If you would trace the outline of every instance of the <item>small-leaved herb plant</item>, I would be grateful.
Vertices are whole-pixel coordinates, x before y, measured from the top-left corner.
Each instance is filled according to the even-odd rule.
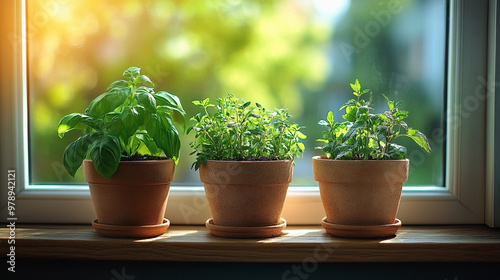
[[[236,160],[240,161],[251,160],[279,160],[288,159],[292,160],[302,154],[305,148],[303,143],[299,142],[300,139],[306,139],[305,135],[299,131],[301,127],[289,121],[290,116],[286,109],[268,110],[258,103],[252,106],[250,101],[244,101],[229,93],[225,98],[217,98],[216,104],[212,104],[208,98],[202,101],[193,101],[193,104],[203,108],[203,113],[199,113],[190,119],[197,123],[188,128],[188,134],[191,130],[195,131],[195,140],[190,144],[194,151],[190,154],[196,154],[196,160],[191,167],[197,170],[206,160]]]
[[[185,112],[178,97],[165,91],[154,92],[154,83],[146,76],[140,74],[140,67],[131,67],[122,73],[126,80],[118,80],[111,83],[105,92],[94,99],[83,113],[72,113],[62,118],[57,129],[59,137],[62,138],[68,131],[76,129],[84,130],[85,134],[67,146],[63,156],[63,165],[73,177],[85,158],[90,158],[98,172],[107,179],[114,174],[121,159],[140,158],[142,154],[154,157],[165,156],[172,159],[177,163],[180,149],[179,132],[173,124],[174,121],[183,127]]]
[[[340,110],[345,109],[345,114],[342,116],[345,122],[335,122],[332,111],[328,111],[326,120],[319,121],[319,124],[328,128],[322,133],[323,138],[317,140],[325,144],[316,148],[321,150],[330,158],[340,160],[369,160],[386,159],[397,160],[406,158],[407,151],[405,147],[392,142],[399,137],[408,137],[412,139],[427,152],[431,152],[431,148],[425,135],[417,130],[410,128],[404,120],[408,116],[408,112],[399,109],[401,101],[397,102],[389,100],[387,96],[383,95],[386,100],[389,109],[383,113],[375,114],[371,112],[374,110],[371,106],[373,92],[367,89],[362,90],[359,82],[356,78],[355,84],[350,84],[356,98],[351,99],[340,108]]]

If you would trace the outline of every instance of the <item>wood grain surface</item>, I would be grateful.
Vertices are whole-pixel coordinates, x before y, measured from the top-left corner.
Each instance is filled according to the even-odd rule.
[[[394,238],[362,240],[336,238],[329,235],[319,226],[288,226],[280,237],[264,239],[233,239],[216,237],[209,234],[204,226],[171,226],[165,234],[155,238],[139,240],[110,238],[99,236],[90,225],[25,225],[15,229],[15,245],[16,257],[67,259],[164,261],[211,262],[500,262],[500,230],[481,226],[403,226]],[[11,245],[7,244],[9,230],[4,224],[0,230],[0,242],[1,252],[6,252]]]

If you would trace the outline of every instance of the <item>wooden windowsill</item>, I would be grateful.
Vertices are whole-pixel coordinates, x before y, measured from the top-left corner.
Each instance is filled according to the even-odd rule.
[[[141,240],[108,238],[97,235],[91,226],[81,225],[24,225],[15,229],[15,246],[16,258],[38,258],[104,260],[176,261],[193,262],[300,262],[313,260],[319,262],[500,262],[500,230],[481,226],[403,226],[394,238],[370,240],[355,240],[330,237],[320,226],[287,226],[282,236],[268,239],[235,239],[221,238],[210,235],[204,226],[171,226],[164,235],[154,238]],[[9,229],[4,226],[0,229],[0,243],[4,253],[11,247],[8,243]]]

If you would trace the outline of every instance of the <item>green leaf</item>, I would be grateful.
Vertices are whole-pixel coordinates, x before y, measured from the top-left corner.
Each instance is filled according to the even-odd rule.
[[[142,126],[144,124],[145,118],[145,112],[146,114],[145,108],[141,105],[138,104],[132,107],[137,113],[137,117],[140,125]]]
[[[140,93],[144,93],[155,94],[154,90],[152,88],[144,86],[140,86],[135,89],[136,94]]]
[[[158,132],[157,137],[154,138],[155,142],[160,149],[163,150],[166,156],[172,159],[177,163],[179,158],[180,146],[181,145],[178,133],[174,126],[168,128],[160,129]]]
[[[408,114],[409,114],[408,111],[398,111],[393,114],[393,118],[394,118],[396,122],[398,122],[406,118],[407,118]]]
[[[369,113],[370,107],[366,106],[362,106],[358,108],[356,112],[356,117],[358,118],[363,115],[365,115]]]
[[[401,120],[399,123],[404,129],[408,130],[409,128],[409,127],[405,121]]]
[[[93,121],[90,117],[83,114],[77,113],[73,113],[63,117],[59,123],[57,128],[58,136],[61,138],[69,131],[73,129],[85,120],[88,122]]]
[[[139,77],[141,68],[135,67],[131,67],[129,68],[123,72],[123,76],[130,79],[130,80],[134,80],[135,78]]]
[[[156,100],[152,94],[148,93],[136,93],[136,98],[139,104],[141,104],[147,110],[154,113],[155,111],[156,113],[156,107],[157,105]]]
[[[137,133],[136,136],[139,139],[143,142],[148,149],[152,156],[153,155],[158,156],[160,153],[161,152],[157,146],[154,140],[146,133]]]
[[[407,133],[406,136],[410,137],[410,138],[427,152],[429,153],[431,152],[431,148],[429,143],[425,135],[419,131],[414,129],[410,128]]]
[[[161,127],[161,120],[159,115],[157,114],[153,114],[149,119],[149,120],[146,125],[146,129],[150,136],[154,139],[156,139],[157,136]]]
[[[308,137],[306,135],[299,131],[297,131],[297,137],[300,139],[305,139]]]
[[[85,114],[95,118],[101,117],[103,115],[114,110],[119,106],[123,104],[128,97],[131,92],[131,88],[113,88],[112,90],[106,93],[100,95],[93,100],[85,111]]]
[[[120,117],[121,117],[121,121],[122,121],[125,134],[125,139],[129,138],[131,136],[136,133],[137,129],[143,124],[140,121],[140,119],[139,114],[136,108],[132,108],[128,107],[123,110],[123,111]]]
[[[306,150],[305,149],[305,145],[303,143],[299,142],[296,143],[296,144],[298,148],[302,151]]]
[[[161,92],[157,92],[154,96],[159,106],[164,105],[175,108],[183,115],[185,115],[185,111],[183,108],[179,98],[175,95],[172,94],[165,91],[159,91]],[[198,101],[193,101],[194,106],[195,105],[199,105],[201,103]],[[203,101],[202,105],[204,105],[206,101]],[[209,99],[204,99],[207,100]]]
[[[178,97],[165,91],[160,91],[154,95],[158,105],[161,106],[166,106],[172,109],[172,113],[173,120],[177,123],[183,128],[185,127],[185,114],[186,114]],[[198,101],[193,101],[193,105],[204,105]]]
[[[396,109],[399,108],[399,107],[403,101],[401,100],[399,101],[395,104],[395,107]]]
[[[248,102],[246,102],[239,107],[242,109],[244,109],[248,107],[251,103],[249,100]]]
[[[124,140],[129,137],[126,132],[123,121],[122,122],[121,117],[122,116],[118,115],[114,117],[113,118],[113,119],[107,122],[106,123],[105,127],[107,130],[108,134],[113,135],[119,138],[120,137]]]
[[[169,114],[159,114],[161,113],[157,114],[160,116],[161,124],[161,128],[169,128],[173,126],[172,120],[172,116]]]
[[[355,95],[358,96],[360,96],[357,93],[360,92],[361,88],[361,86],[358,79],[356,79],[354,84],[351,83],[350,85],[353,91],[356,92]]]
[[[186,134],[189,134],[194,128],[194,126],[193,125],[189,126],[186,130]]]
[[[386,95],[382,94],[385,99],[390,110],[393,110],[394,108],[394,101],[391,101]]]
[[[110,178],[116,171],[118,167],[120,161],[121,153],[121,148],[119,140],[115,136],[109,135],[103,135],[97,139],[89,146],[90,152],[90,157],[92,160],[95,167],[99,174],[106,178]]]
[[[129,87],[129,82],[124,80],[118,80],[113,82],[108,86],[109,87],[105,90],[108,91],[114,88],[119,87]]]
[[[180,125],[182,127],[184,127],[185,123],[185,112],[179,110],[178,108],[165,105],[161,106],[158,106],[157,109],[158,114],[161,114],[166,113],[171,114],[173,121],[174,121]]]
[[[382,121],[387,123],[388,121],[389,123],[389,118],[384,114],[377,114],[377,115]]]
[[[330,126],[332,126],[334,122],[334,116],[332,111],[329,111],[327,114],[327,121]]]
[[[343,138],[343,142],[344,142],[351,138],[356,134],[359,129],[364,127],[366,126],[364,123],[360,122],[355,122],[349,129],[347,133],[345,134]]]
[[[137,84],[141,83],[145,83],[153,87],[155,86],[153,82],[150,79],[150,78],[145,75],[142,75],[134,79],[134,83]]]
[[[356,106],[350,106],[346,107],[346,115],[345,113],[342,117],[346,120],[350,122],[355,122],[356,120],[356,115],[358,107]]]
[[[357,100],[351,99],[349,101],[344,104],[340,107],[339,111],[349,106],[356,106],[359,104],[355,101]]]
[[[89,145],[95,138],[97,136],[95,132],[91,134],[88,134],[78,138],[78,139],[67,146],[64,152],[63,157],[63,164],[68,173],[73,177],[81,165],[87,154],[88,149]]]
[[[338,160],[342,159],[346,159],[344,158],[351,153],[352,153],[352,147],[347,145],[342,145],[335,147],[336,148],[332,151],[334,152],[332,155],[333,158]]]
[[[265,135],[265,132],[261,129],[253,129],[248,131],[253,135]]]
[[[390,142],[387,153],[388,154],[390,159],[393,160],[405,159],[406,158],[407,150],[404,146],[398,145]]]
[[[133,137],[129,137],[125,144],[125,153],[128,155],[126,156],[131,156],[135,154],[136,154],[142,143],[143,142],[134,135]]]

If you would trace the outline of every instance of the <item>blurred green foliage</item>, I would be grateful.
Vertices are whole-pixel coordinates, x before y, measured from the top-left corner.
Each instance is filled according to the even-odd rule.
[[[425,46],[430,44],[425,32],[443,24],[443,35],[446,17],[425,17],[429,10],[444,1],[421,1],[403,0],[395,2],[358,0],[354,1],[257,0],[251,1],[228,0],[192,1],[131,0],[115,1],[90,0],[58,1],[28,0],[29,119],[31,183],[46,184],[64,182],[84,183],[81,169],[73,179],[63,168],[62,157],[64,148],[78,137],[77,133],[58,140],[56,129],[58,121],[67,113],[83,111],[92,99],[104,92],[109,83],[119,78],[122,69],[136,64],[160,88],[177,95],[186,106],[186,115],[193,115],[199,111],[195,106],[188,106],[192,100],[219,97],[231,93],[269,108],[286,108],[293,117],[292,121],[307,128],[303,131],[309,136],[305,144],[308,148],[303,158],[298,159],[294,173],[294,184],[315,184],[312,178],[310,157],[320,153],[312,149],[321,135],[321,128],[317,123],[331,108],[337,108],[351,92],[346,83],[356,76],[375,92],[383,92],[392,99],[404,100],[402,107],[409,106],[413,108],[410,122],[430,138],[433,151],[430,156],[412,153],[418,146],[405,142],[412,165],[408,185],[443,185],[444,139],[435,132],[443,130],[444,96],[444,37],[435,47],[440,54],[431,66],[441,73],[436,81],[428,82],[426,73]],[[198,174],[189,168],[194,159],[188,155],[193,135],[181,137],[181,154],[175,177],[176,185],[200,184]],[[321,8],[326,3],[330,3],[332,10]]]

